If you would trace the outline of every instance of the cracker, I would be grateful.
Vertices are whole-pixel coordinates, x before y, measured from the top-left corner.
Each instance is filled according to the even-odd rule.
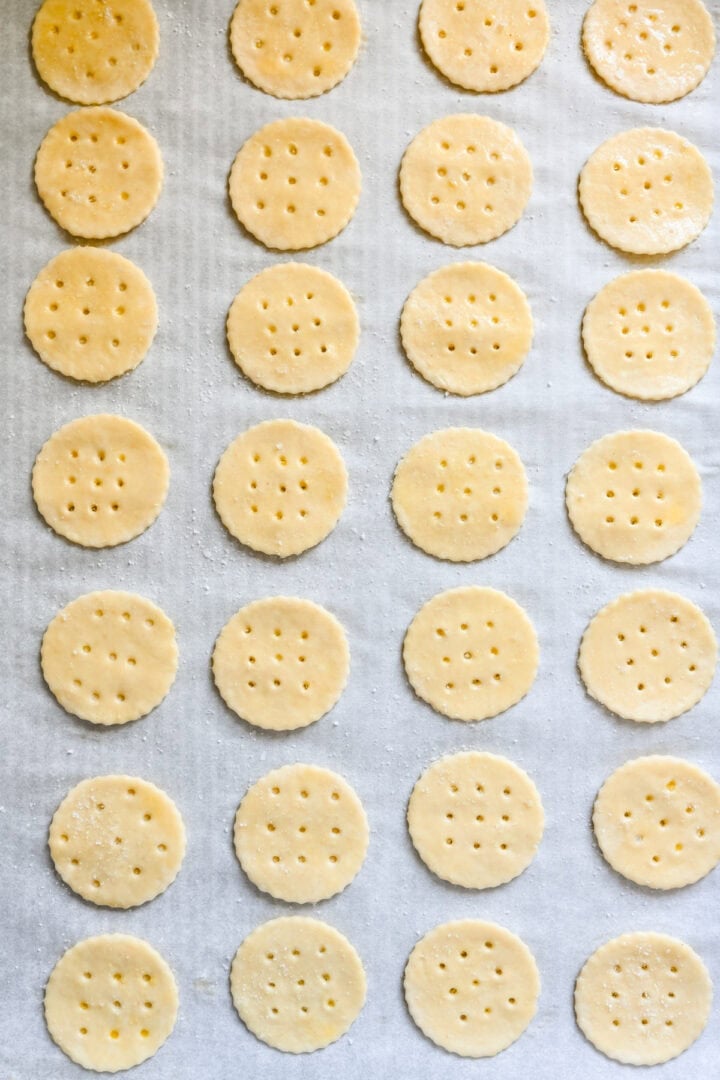
[[[338,379],[350,366],[359,341],[359,324],[356,308],[350,295],[341,282],[325,271],[307,264],[287,263],[265,269],[249,281],[236,296],[228,314],[227,333],[229,347],[238,366],[255,384],[277,393],[302,394],[321,389]]]
[[[345,78],[356,60],[361,40],[360,21],[354,0],[286,0],[268,5],[267,0],[239,0],[230,24],[230,44],[236,63],[246,77],[258,88],[278,98],[305,99],[317,96],[331,89]]]
[[[234,211],[240,222],[252,235],[267,247],[282,250],[295,250],[315,247],[329,241],[345,228],[354,214],[360,197],[361,183],[360,168],[351,146],[343,134],[329,125],[313,119],[288,117],[266,124],[247,140],[236,155],[229,177],[229,194]]]
[[[650,103],[662,103],[678,99],[695,89],[709,70],[715,47],[715,36],[711,17],[701,0],[642,0],[629,4],[624,0],[595,0],[584,18],[582,38],[585,53],[591,65],[603,81],[615,91],[634,100]]]
[[[438,389],[465,396],[487,392],[501,386],[520,369],[531,346],[533,326],[532,315],[525,294],[508,275],[485,263],[466,262],[443,267],[430,274],[418,284],[408,298],[403,309],[400,326],[403,347],[414,368]]]
[[[234,829],[235,850],[243,870],[256,887],[278,899],[296,903],[313,903],[330,897],[343,890],[357,874],[365,858],[368,842],[368,823],[361,803],[354,791],[343,778],[330,770],[307,764],[292,764],[271,771],[248,790],[237,811]]]
[[[38,453],[32,472],[33,495],[39,512],[53,531],[71,541],[86,547],[99,548],[125,543],[141,534],[154,522],[164,505],[169,483],[169,468],[166,456],[157,442],[143,427],[126,418],[105,413],[79,418],[63,426],[50,437]]]
[[[50,826],[48,844],[57,873],[73,891],[95,904],[126,909],[145,903],[166,890],[176,877],[184,856],[186,843],[183,821],[174,803],[165,792],[145,780],[126,775],[109,775],[84,780],[71,790],[55,812]]]
[[[572,525],[583,542],[604,558],[618,562],[641,565],[663,560],[677,552],[689,539],[699,519],[702,503],[701,482],[693,461],[677,441],[661,433],[647,430],[614,432],[599,439],[584,451],[569,474],[566,487],[566,506]]]
[[[587,307],[582,324],[583,341],[588,360],[598,376],[609,386],[620,393],[644,400],[663,400],[684,393],[701,379],[709,367],[715,348],[715,324],[711,308],[702,293],[686,279],[667,271],[646,269],[624,274],[604,286]]]
[[[44,1001],[45,1017],[50,1037],[69,1058],[86,1069],[112,1073],[128,1069],[150,1058],[159,1050],[174,1028],[178,1006],[178,993],[173,973],[161,955],[144,940],[124,934],[108,934],[84,939],[66,951],[56,964],[47,982]]]
[[[119,111],[104,107],[94,107],[73,111],[56,122],[43,139],[35,159],[35,181],[40,198],[55,221],[72,235],[88,239],[102,239],[126,233],[144,221],[158,201],[163,181],[163,164],[159,148],[151,134],[135,119]]]
[[[532,165],[527,152],[513,129],[488,117],[474,114],[459,114],[445,117],[432,122],[418,134],[406,150],[400,169],[400,190],[403,203],[408,213],[421,228],[443,242],[456,247],[485,243],[498,237],[515,225],[522,215],[531,193],[533,178]]]
[[[393,509],[399,525],[413,543],[430,555],[455,562],[466,562],[485,558],[505,547],[521,528],[527,508],[527,480],[522,462],[515,450],[505,441],[480,429],[451,428],[426,435],[408,451],[396,468],[391,495]]]
[[[405,999],[412,1018],[424,1034],[437,1045],[459,1056],[477,1058],[493,1056],[514,1043],[525,1030],[535,1014],[540,990],[539,974],[531,952],[519,937],[496,923],[468,919],[443,924],[428,932],[414,947],[405,969],[404,980]]]
[[[649,255],[672,252],[689,244],[703,231],[712,213],[714,195],[712,176],[706,160],[697,147],[674,132],[652,127],[630,129],[608,139],[591,155],[580,174],[579,199],[587,221],[597,234],[610,245],[628,253]]]
[[[641,1065],[660,1064],[676,1057],[688,1048],[701,1034],[708,1020],[712,998],[712,983],[702,960],[688,945],[675,938],[652,932],[625,933],[601,946],[586,962],[577,980],[575,990],[575,1012],[578,1025],[585,1036],[602,1054],[626,1064]]]
[[[257,551],[283,558],[300,553],[320,543],[335,527],[345,506],[347,491],[347,474],[343,460],[334,443],[319,429],[290,420],[271,420],[250,428],[231,443],[221,458],[214,476],[213,495],[217,511],[227,530],[242,543]]]
[[[543,57],[549,40],[550,28],[548,15],[544,0],[424,0],[419,17],[419,30],[423,47],[437,69],[453,83],[469,90],[489,92],[505,90],[523,81],[537,68]]]
[[[608,709],[626,719],[643,722],[666,721],[682,714],[697,704],[708,690],[713,678],[717,661],[717,644],[711,624],[697,606],[682,596],[658,589],[646,589],[623,595],[600,610],[585,631],[579,653],[579,670],[588,692]]]
[[[510,881],[525,870],[535,855],[543,833],[544,815],[539,793],[529,775],[507,758],[488,753],[464,752],[445,757],[434,763],[415,784],[408,806],[407,819],[412,842],[420,857],[432,872],[453,884],[472,889],[492,888]]]
[[[416,694],[443,715],[463,721],[482,720],[495,716],[513,706],[527,694],[537,674],[539,654],[537,639],[533,625],[522,608],[506,594],[488,587],[470,586],[452,589],[436,595],[423,606],[413,620],[406,634],[403,649],[403,659],[408,679]]]
[[[61,706],[74,715],[96,724],[115,725],[138,719],[153,710],[166,696],[175,678],[178,654],[173,624],[159,607],[137,594],[107,590],[85,594],[70,603],[51,621],[42,640],[41,653],[42,672],[49,688]]]
[[[720,859],[720,786],[699,767],[676,757],[654,755],[629,761],[610,776],[599,791],[593,810],[593,828],[600,848],[605,858],[616,871],[639,885],[665,890],[693,884],[714,869]]]
[[[129,260],[114,252],[90,247],[79,247],[64,251],[51,260],[36,277],[25,299],[24,314],[26,334],[41,360],[53,369],[68,377],[93,383],[104,382],[132,370],[143,360],[151,345],[157,326],[157,306],[152,286],[143,272]]]
[[[97,105],[116,101],[135,91],[148,77],[156,61],[159,45],[159,32],[156,16],[149,0],[74,0],[70,6],[66,0],[45,0],[35,18],[32,29],[32,52],[38,74],[49,87],[65,99],[85,105]]]

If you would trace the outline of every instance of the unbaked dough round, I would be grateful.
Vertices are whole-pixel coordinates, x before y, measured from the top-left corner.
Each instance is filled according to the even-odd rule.
[[[488,587],[470,586],[452,589],[436,595],[423,606],[413,620],[406,634],[403,649],[403,659],[408,679],[417,695],[445,716],[463,721],[482,720],[495,716],[513,706],[527,694],[536,676],[539,658],[537,638],[532,623],[522,608],[506,594]]]
[[[359,323],[356,309],[350,294],[338,280],[324,270],[306,264],[286,263],[267,268],[250,280],[236,296],[228,314],[227,333],[229,347],[238,366],[255,384],[277,393],[302,394],[321,389],[338,379],[350,366],[359,341]]]
[[[305,1053],[320,1049],[339,1039],[350,1028],[365,1004],[366,980],[361,960],[353,946],[338,930],[319,920],[300,916],[277,918],[258,927],[242,943],[235,956],[231,971],[231,989],[234,1005],[241,1019],[255,1036],[272,1047],[290,1053]]]
[[[418,284],[408,298],[403,309],[400,326],[403,346],[410,361],[422,376],[441,390],[465,396],[487,392],[501,386],[519,370],[531,346],[533,329],[532,314],[525,294],[507,274],[485,263],[466,262],[443,267],[430,274]]]
[[[237,811],[234,829],[235,851],[244,871],[256,887],[278,899],[296,903],[314,903],[341,892],[356,876],[365,858],[369,837],[367,820],[362,805],[355,792],[342,777],[331,771],[314,765],[292,764],[271,771],[248,790]]]
[[[583,341],[588,360],[598,376],[611,388],[626,395],[645,400],[663,400],[684,393],[698,382],[708,369],[714,352],[716,337],[713,313],[703,294],[685,278],[663,270],[643,269],[624,274],[605,285],[586,308],[582,326]]]
[[[267,0],[239,0],[230,24],[230,43],[234,58],[245,76],[260,89],[278,98],[303,99],[317,96],[331,89],[345,77],[355,62],[361,41],[361,26],[354,0],[283,0],[279,3],[268,4]]]
[[[612,433],[597,440],[582,453],[569,475],[566,487],[566,504],[571,523],[583,542],[604,558],[625,563],[640,565],[660,561],[676,553],[689,539],[699,519],[702,505],[701,482],[693,461],[677,441],[656,431],[636,430]]]
[[[32,29],[32,53],[39,75],[50,88],[66,99],[85,105],[97,105],[115,101],[135,91],[150,74],[158,55],[159,34],[156,16],[149,0],[75,0],[69,5],[67,0],[44,0],[35,18]]]
[[[520,456],[506,441],[479,429],[452,428],[427,434],[407,452],[396,468],[391,495],[393,509],[399,525],[413,543],[430,555],[455,562],[467,562],[485,558],[505,547],[521,528],[527,508],[527,479]]]
[[[119,111],[104,107],[95,107],[77,110],[65,115],[50,129],[40,145],[35,162],[35,180],[39,196],[50,214],[61,227],[76,237],[100,239],[118,236],[136,227],[149,215],[159,198],[163,179],[163,163],[158,145],[148,131],[135,119]]]
[[[598,1050],[614,1060],[633,1065],[656,1065],[675,1058],[690,1046],[701,1034],[708,1020],[712,999],[712,983],[702,960],[688,945],[675,938],[652,932],[626,933],[601,946],[586,962],[577,980],[575,990],[575,1012],[578,1025],[585,1036]]]
[[[291,730],[304,727],[318,720],[336,704],[346,684],[349,670],[349,650],[344,630],[338,620],[324,608],[308,600],[278,596],[255,601],[241,608],[224,627],[216,643],[212,659],[213,674],[217,688],[227,705],[246,721],[264,729]]]
[[[361,183],[360,168],[351,146],[343,134],[330,125],[314,119],[287,117],[265,125],[247,140],[236,155],[229,177],[229,194],[234,211],[240,222],[252,235],[267,247],[282,250],[295,250],[314,247],[329,241],[345,228],[354,214],[360,197]]]
[[[127,909],[145,903],[166,890],[176,877],[184,857],[186,842],[183,821],[174,803],[166,793],[147,781],[127,775],[108,775],[84,780],[71,790],[54,813],[49,832],[49,849],[58,874],[74,892],[95,904]]]
[[[600,848],[605,858],[616,871],[637,884],[664,890],[690,885],[709,873],[720,860],[720,787],[711,776],[695,765],[675,757],[656,755],[629,760],[605,781],[596,799],[593,812],[593,828]]]
[[[50,623],[42,640],[41,653],[42,672],[49,688],[63,708],[82,719],[101,725],[122,724],[146,715],[165,698],[174,680],[177,669],[178,653],[173,624],[159,607],[138,594],[106,590],[86,594],[77,598],[60,611]]]
[[[426,1036],[437,1045],[460,1056],[477,1058],[493,1056],[514,1043],[525,1030],[535,1014],[540,990],[540,978],[533,955],[521,939],[505,928],[494,923],[471,919],[444,923],[428,932],[414,947],[405,969],[404,992],[411,1017]]]
[[[661,103],[675,100],[694,90],[707,73],[713,58],[715,39],[712,19],[701,0],[642,0],[629,4],[624,0],[595,0],[585,16],[582,39],[586,56],[598,75],[614,90],[629,98],[646,103]]]
[[[68,377],[93,383],[104,382],[133,369],[143,360],[151,345],[157,326],[157,305],[152,286],[143,272],[131,261],[116,253],[101,248],[80,247],[64,251],[51,260],[38,274],[27,295],[24,308],[25,329],[33,347],[43,362],[53,369]]]
[[[651,127],[626,130],[607,140],[591,155],[580,174],[579,197],[583,211],[591,227],[607,243],[628,253],[648,255],[669,253],[685,246],[695,239],[707,225],[713,209],[713,180],[708,164],[698,148],[675,132]]]
[[[717,644],[711,624],[699,608],[681,595],[658,589],[646,589],[622,595],[597,613],[585,631],[579,652],[579,670],[588,692],[610,710],[626,719],[644,722],[666,721],[682,714],[697,704],[708,690],[713,678],[717,661]]]
[[[78,418],[63,426],[51,436],[38,453],[32,472],[33,495],[39,512],[53,531],[71,541],[86,547],[99,548],[125,543],[141,534],[154,522],[164,505],[169,483],[169,466],[162,448],[145,429],[127,418],[106,414]]]
[[[531,194],[533,178],[532,164],[526,150],[513,129],[488,117],[475,114],[457,114],[435,120],[420,132],[405,151],[400,170],[400,192],[405,209],[420,227],[446,244],[459,247],[488,242],[505,233],[520,219]]]
[[[543,833],[544,815],[540,794],[528,774],[506,758],[489,753],[470,751],[444,757],[428,768],[415,785],[408,805],[407,820],[412,842],[420,857],[432,872],[453,884],[472,889],[492,888],[510,881],[524,871],[535,856]]]
[[[543,0],[453,0],[423,0],[419,17],[419,30],[423,46],[434,65],[452,82],[466,89],[491,92],[505,90],[523,81],[538,67],[546,50],[550,33],[548,13]]]

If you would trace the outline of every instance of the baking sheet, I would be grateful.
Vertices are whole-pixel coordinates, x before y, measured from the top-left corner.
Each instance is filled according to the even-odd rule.
[[[549,0],[553,38],[541,68],[520,87],[493,97],[465,93],[445,82],[423,57],[416,37],[417,0],[358,0],[366,38],[356,67],[336,90],[310,102],[280,102],[246,85],[231,60],[226,35],[234,0],[154,0],[161,27],[161,55],[148,83],[119,106],[147,125],[161,143],[167,179],[159,205],[144,225],[110,245],[145,269],[157,291],[161,324],[152,352],[136,372],[102,387],[78,386],[44,367],[23,338],[21,313],[25,291],[43,264],[71,242],[40,206],[32,184],[33,156],[47,128],[70,108],[40,85],[29,58],[28,34],[36,0],[2,0],[0,214],[3,424],[2,769],[0,796],[0,1075],[5,1080],[62,1080],[86,1075],[49,1041],[42,1017],[43,983],[62,950],[87,935],[118,930],[144,936],[161,951],[176,972],[182,1002],[175,1033],[140,1073],[148,1080],[254,1078],[471,1077],[604,1080],[629,1074],[591,1048],[573,1024],[572,989],[580,965],[599,944],[624,930],[653,929],[681,936],[700,953],[720,987],[719,872],[684,890],[657,895],[615,876],[594,847],[588,818],[596,789],[611,771],[630,757],[653,752],[685,755],[720,777],[720,679],[690,715],[653,727],[618,721],[585,696],[574,666],[580,634],[597,608],[623,591],[653,584],[677,590],[699,603],[720,630],[716,543],[719,514],[717,414],[719,364],[685,398],[647,406],[615,395],[596,380],[582,357],[578,328],[585,303],[608,279],[646,260],[629,259],[602,244],[586,227],[576,202],[576,177],[589,152],[615,131],[648,123],[674,128],[700,146],[718,176],[718,62],[698,91],[671,106],[646,106],[617,97],[595,78],[582,59],[578,38],[586,0]],[[245,236],[228,207],[226,177],[235,152],[257,126],[293,114],[328,120],[347,134],[363,168],[363,195],[355,219],[336,241],[299,257],[341,277],[358,302],[364,334],[354,365],[339,383],[307,399],[276,398],[243,381],[224,344],[225,313],[238,288],[258,270],[285,260]],[[366,806],[373,833],[366,865],[346,892],[311,909],[285,905],[255,891],[239,869],[230,841],[234,810],[248,785],[272,767],[299,759],[338,769],[353,784]],[[414,854],[404,824],[406,800],[418,775],[435,757],[466,747],[504,753],[529,771],[542,793],[548,825],[538,856],[522,877],[496,890],[469,892],[435,879]],[[469,916],[497,920],[523,937],[537,958],[543,982],[538,1014],[521,1040],[494,1060],[480,1063],[452,1057],[425,1040],[406,1014],[400,985],[404,963],[418,937],[441,921]],[[694,537],[678,555],[655,567],[632,569],[605,563],[581,545],[565,520],[563,477],[586,444],[609,430],[648,425],[679,438],[699,465],[706,505]],[[176,623],[181,653],[179,676],[167,700],[148,719],[101,731],[64,713],[43,685],[37,660],[40,636],[57,609],[82,592],[104,587],[134,589],[160,603]],[[216,633],[242,603],[277,592],[306,596],[328,606],[347,628],[353,657],[349,687],[329,717],[298,733],[270,734],[246,726],[224,707],[211,682],[209,658]],[[448,425],[484,427],[511,441],[527,464],[531,504],[523,530],[507,548],[487,561],[460,567],[434,560],[413,547],[395,526],[387,496],[396,459],[422,434]],[[246,933],[266,919],[300,910],[330,921],[356,944],[368,972],[368,1004],[346,1038],[309,1058],[283,1055],[254,1040],[235,1016],[228,990],[229,961]],[[55,876],[46,851],[46,828],[60,798],[81,778],[113,770],[139,774],[167,789],[184,814],[190,842],[180,877],[164,896],[132,912],[99,909],[72,894]],[[282,563],[254,554],[232,541],[213,511],[209,485],[219,454],[246,426],[276,416],[317,424],[338,442],[350,470],[350,502],[337,530],[316,549]],[[436,592],[467,582],[504,588],[526,608],[538,629],[542,653],[538,679],[525,701],[498,718],[472,726],[446,720],[415,698],[404,679],[400,651],[404,630],[420,605]],[[92,552],[64,543],[35,513],[28,480],[34,456],[47,435],[73,417],[108,410],[145,424],[166,449],[173,469],[169,499],[155,526],[125,547]],[[520,374],[491,395],[467,399],[444,396],[413,373],[399,346],[397,319],[408,292],[428,271],[469,256],[488,260],[514,276],[530,298],[535,320],[535,345]],[[397,196],[397,168],[408,141],[428,121],[456,111],[480,111],[514,126],[533,158],[536,187],[519,226],[489,245],[457,252],[418,231],[404,213]],[[650,262],[687,274],[718,308],[719,213],[686,251]],[[703,1036],[684,1057],[655,1071],[666,1078],[714,1076],[720,1056],[720,1001]]]

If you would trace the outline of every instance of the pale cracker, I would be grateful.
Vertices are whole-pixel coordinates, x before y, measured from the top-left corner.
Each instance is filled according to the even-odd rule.
[[[66,951],[56,964],[47,982],[44,1001],[45,1018],[50,1036],[69,1058],[87,1070],[113,1073],[131,1068],[153,1056],[171,1034],[175,1024],[178,1006],[178,992],[172,971],[159,953],[142,939],[122,934],[108,934],[84,939]]]
[[[186,844],[185,830],[182,819],[172,799],[155,785],[137,777],[122,775],[109,775],[83,780],[70,791],[56,810],[50,826],[48,842],[51,856],[58,874],[75,893],[96,904],[125,909],[146,903],[165,891],[176,878],[184,856]]]
[[[101,548],[124,543],[138,536],[155,521],[165,502],[169,480],[169,466],[162,448],[144,428],[127,418],[106,414],[78,418],[63,426],[51,436],[38,453],[32,472],[33,495],[40,514],[55,532],[73,542],[86,547]]]
[[[329,241],[345,228],[354,214],[360,197],[361,183],[360,168],[351,146],[343,134],[329,125],[314,119],[287,117],[267,124],[248,139],[236,155],[229,177],[229,194],[234,211],[240,222],[255,238],[268,247],[280,250],[295,250],[314,247]]]
[[[645,255],[669,253],[690,243],[703,231],[711,215],[714,197],[712,175],[705,159],[697,147],[674,132],[652,127],[630,129],[608,139],[591,155],[580,174],[579,197],[583,211],[591,227],[607,243],[628,253]]]
[[[96,383],[111,379],[135,368],[148,352],[157,328],[157,306],[152,286],[143,272],[129,260],[110,250],[88,247],[80,247],[64,251],[51,260],[38,274],[26,297],[24,311],[26,333],[39,357],[51,368],[70,378]]]
[[[280,557],[296,555],[320,543],[335,527],[345,506],[347,491],[347,475],[343,460],[333,441],[317,428],[288,420],[271,420],[250,428],[231,443],[222,456],[216,470],[213,483],[213,495],[217,511],[226,528],[241,542],[255,550]]]
[[[615,91],[629,98],[646,103],[663,103],[681,98],[697,87],[709,69],[715,49],[715,36],[711,17],[701,0],[638,0],[629,4],[624,0],[595,0],[584,18],[582,38],[585,54],[598,75]]]
[[[579,652],[579,670],[588,692],[608,709],[626,719],[642,722],[666,721],[682,714],[697,704],[708,690],[713,678],[717,661],[717,644],[711,624],[696,605],[678,594],[658,589],[646,589],[623,595],[601,609],[594,617],[584,633]]]
[[[278,899],[296,903],[313,903],[330,897],[343,890],[357,874],[365,858],[368,844],[368,824],[362,805],[355,792],[342,777],[331,771],[314,765],[292,764],[273,770],[250,787],[237,810],[234,829],[235,850],[243,870],[256,887]]]
[[[267,268],[250,280],[236,296],[230,309],[227,322],[227,336],[230,349],[239,368],[257,385],[277,393],[302,394],[321,389],[338,379],[350,366],[358,344],[359,326],[357,312],[350,294],[338,280],[324,270],[306,264],[286,263]]]
[[[425,1035],[437,1045],[459,1056],[477,1058],[493,1056],[510,1046],[525,1031],[535,1014],[540,990],[540,978],[533,955],[521,939],[505,928],[494,923],[471,919],[444,923],[428,932],[415,946],[408,960],[404,975],[405,998],[411,1017]]]
[[[77,110],[65,115],[50,129],[40,145],[35,162],[35,180],[39,196],[50,214],[61,227],[75,236],[90,239],[114,237],[127,232],[141,223],[153,209],[159,197],[163,180],[163,163],[156,140],[136,119],[104,106]]]
[[[400,192],[405,209],[420,227],[443,242],[458,247],[488,242],[505,233],[520,219],[531,194],[533,178],[532,164],[526,150],[513,129],[488,117],[475,114],[457,114],[435,120],[417,135],[405,152],[400,169]]]
[[[418,284],[408,298],[403,309],[400,326],[403,347],[411,363],[422,376],[441,390],[465,396],[487,392],[501,386],[520,369],[531,346],[533,329],[532,315],[526,296],[513,279],[501,271],[485,263],[466,262],[443,267],[430,274]]]
[[[77,598],[60,611],[50,623],[42,640],[41,661],[43,674],[49,688],[62,707],[74,715],[96,724],[109,725],[122,724],[146,715],[165,698],[174,680],[177,668],[178,654],[173,624],[159,607],[137,594],[106,590],[86,594]]]
[[[503,91],[525,80],[539,65],[547,48],[550,32],[548,13],[543,0],[423,0],[419,17],[419,30],[423,46],[432,62],[447,79],[463,88],[480,92]]]
[[[626,1064],[641,1065],[660,1064],[678,1056],[700,1036],[708,1020],[712,999],[712,983],[702,960],[690,947],[678,939],[652,932],[626,933],[604,944],[587,960],[576,982],[574,999],[576,1020],[583,1034],[602,1054]]]
[[[333,927],[317,919],[296,916],[277,918],[258,927],[242,942],[233,961],[230,980],[233,1002],[242,1021],[256,1037],[276,1049],[291,1053],[308,1053],[329,1045],[347,1032],[364,1006],[366,992],[366,981],[361,959],[349,941]]]
[[[712,310],[702,293],[686,279],[664,270],[643,269],[624,274],[605,285],[586,308],[582,326],[583,341],[588,360],[598,376],[611,388],[626,395],[645,400],[660,400],[674,397],[687,391],[701,379],[709,367],[715,348],[716,334]]]

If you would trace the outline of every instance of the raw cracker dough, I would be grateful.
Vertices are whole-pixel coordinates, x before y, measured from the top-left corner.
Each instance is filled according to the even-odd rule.
[[[158,145],[148,131],[135,119],[119,111],[102,106],[77,110],[64,116],[50,129],[40,145],[35,162],[35,180],[39,196],[50,214],[61,227],[75,236],[90,239],[115,237],[136,227],[150,214],[159,197],[163,180],[163,163]]]
[[[505,90],[523,81],[535,70],[541,61],[549,42],[550,26],[544,0],[427,0],[422,1],[419,18],[419,30],[423,46],[434,65],[452,82],[466,89],[491,92]]]
[[[510,881],[525,870],[535,855],[543,833],[544,815],[539,792],[526,772],[506,758],[489,753],[470,751],[445,757],[434,763],[417,781],[409,802],[407,815],[408,827],[413,844],[423,862],[438,876],[459,886],[475,889],[492,888]]]
[[[366,980],[361,960],[353,946],[338,930],[319,920],[305,917],[281,917],[260,925],[243,941],[234,958],[230,979],[233,1002],[241,1019],[253,1034],[268,1045],[289,1053],[305,1053],[320,1049],[339,1039],[352,1025],[364,1005],[366,993]]]
[[[153,784],[139,778],[125,775],[108,775],[84,780],[71,790],[54,813],[49,832],[49,849],[58,874],[75,893],[96,904],[125,909],[145,903],[166,890],[176,877],[184,857],[186,842],[183,821],[174,803],[167,794]]]
[[[338,280],[324,270],[306,264],[286,263],[267,268],[250,280],[236,296],[228,314],[227,335],[230,349],[239,368],[257,385],[277,393],[302,394],[321,389],[338,379],[350,366],[359,341],[359,323],[356,309],[350,294]]]
[[[691,948],[678,939],[653,932],[635,932],[625,934],[603,945],[588,959],[577,980],[575,990],[575,1012],[578,1026],[591,1043],[606,1056],[626,1064],[641,1065],[659,1064],[678,1056],[699,1037],[708,1020],[712,999],[712,983],[702,960]]]
[[[505,441],[480,429],[451,428],[426,435],[407,452],[396,468],[391,495],[393,509],[399,525],[413,543],[430,555],[455,562],[467,562],[485,558],[505,547],[521,528],[527,508],[527,479],[522,462],[516,451]]]
[[[152,286],[143,272],[131,261],[116,253],[101,248],[79,247],[61,252],[39,272],[26,297],[24,311],[26,333],[39,357],[51,368],[70,378],[98,383],[114,378],[136,367],[148,352],[157,328],[157,306]]]
[[[697,606],[682,596],[658,589],[646,589],[620,596],[597,613],[585,631],[579,652],[579,670],[589,694],[614,713],[630,720],[645,722],[667,721],[687,711],[699,702],[711,685],[717,661],[717,644],[711,624]]]
[[[485,263],[466,262],[443,267],[430,274],[418,284],[408,298],[403,309],[400,326],[403,346],[412,364],[423,377],[441,390],[465,396],[487,392],[501,386],[518,371],[530,349],[533,329],[532,314],[525,294],[507,274]]]
[[[470,586],[452,589],[436,595],[423,606],[413,620],[406,634],[403,649],[403,659],[407,676],[417,695],[445,716],[463,721],[482,720],[495,716],[513,706],[527,694],[536,676],[539,657],[538,643],[534,628],[523,609],[505,593],[488,587]]]
[[[71,0],[45,0],[35,18],[32,30],[33,59],[40,76],[49,87],[64,98],[85,105],[97,105],[115,101],[133,92],[145,81],[155,64],[159,46],[159,34],[156,16],[149,0]]]
[[[226,528],[242,543],[257,551],[283,558],[300,553],[320,543],[335,527],[345,506],[347,491],[347,474],[343,460],[334,443],[319,429],[290,420],[273,420],[261,423],[241,434],[224,452],[216,469],[213,484],[213,495],[217,511]]]
[[[700,479],[692,459],[677,441],[656,431],[636,430],[616,432],[602,437],[584,451],[569,474],[566,487],[566,504],[571,523],[583,542],[606,559],[638,565],[660,561],[676,553],[689,539],[699,519],[702,505],[702,493]]]
[[[720,786],[699,767],[676,757],[654,755],[629,761],[610,776],[599,791],[593,810],[593,828],[602,853],[614,870],[637,884],[664,890],[690,885],[709,873],[720,860]]]
[[[336,704],[346,684],[349,670],[349,650],[344,630],[335,617],[322,607],[308,600],[278,596],[255,601],[241,608],[228,622],[217,639],[212,659],[213,674],[217,688],[227,705],[245,720],[259,727],[272,730],[291,730],[304,727],[318,720]]]
[[[146,715],[165,698],[174,680],[177,668],[178,654],[173,624],[159,607],[138,594],[106,590],[86,594],[77,598],[60,611],[50,623],[42,640],[41,653],[42,672],[49,688],[62,707],[74,715],[96,724],[109,725],[122,724]]]
[[[457,114],[435,120],[419,133],[406,150],[400,169],[400,192],[405,209],[420,227],[446,244],[459,247],[489,242],[513,227],[521,216],[530,197],[533,179],[532,165],[526,150],[513,129],[488,117],[475,114]]]
[[[63,426],[51,436],[38,453],[32,472],[33,495],[40,514],[55,532],[73,542],[86,547],[99,548],[125,543],[141,534],[155,521],[165,502],[169,480],[169,466],[162,448],[145,429],[127,418],[106,414],[78,418]]]
[[[493,1056],[511,1045],[525,1030],[535,1014],[540,990],[540,979],[533,955],[521,939],[505,928],[494,923],[471,919],[444,923],[428,932],[414,947],[405,969],[404,990],[407,1005],[412,1018],[425,1035],[437,1045],[460,1056],[477,1058]]]
[[[579,197],[583,211],[591,227],[607,243],[628,253],[647,255],[669,253],[689,244],[703,231],[711,215],[714,197],[712,175],[705,159],[698,148],[675,132],[652,127],[630,129],[608,139],[591,155],[580,174]]]
[[[582,39],[586,56],[598,75],[614,90],[629,98],[646,103],[662,103],[678,99],[695,89],[707,73],[713,58],[715,38],[711,17],[701,0],[640,0],[630,5],[624,0],[595,0],[585,16]]]
[[[265,125],[247,140],[236,155],[229,177],[229,194],[234,211],[240,222],[255,238],[268,247],[280,250],[295,250],[314,247],[329,241],[345,228],[354,214],[360,197],[361,183],[360,168],[351,146],[343,134],[330,125],[314,119],[287,117]]]
[[[598,376],[611,388],[626,395],[644,400],[663,400],[684,393],[698,382],[708,369],[714,352],[716,336],[712,310],[702,293],[686,279],[664,270],[643,269],[624,274],[605,285],[586,308],[582,326],[583,341],[588,360]]]
[[[237,811],[234,829],[235,850],[243,870],[258,889],[278,899],[296,903],[313,903],[330,897],[343,890],[357,874],[365,858],[368,842],[368,824],[362,805],[355,792],[342,777],[331,771],[314,765],[292,764],[271,771],[248,790]]]
[[[230,24],[230,43],[234,58],[245,76],[260,89],[278,98],[303,99],[317,96],[329,90],[345,78],[355,61],[361,43],[361,26],[354,0],[297,0],[284,0],[269,5],[267,0],[239,0]]]

